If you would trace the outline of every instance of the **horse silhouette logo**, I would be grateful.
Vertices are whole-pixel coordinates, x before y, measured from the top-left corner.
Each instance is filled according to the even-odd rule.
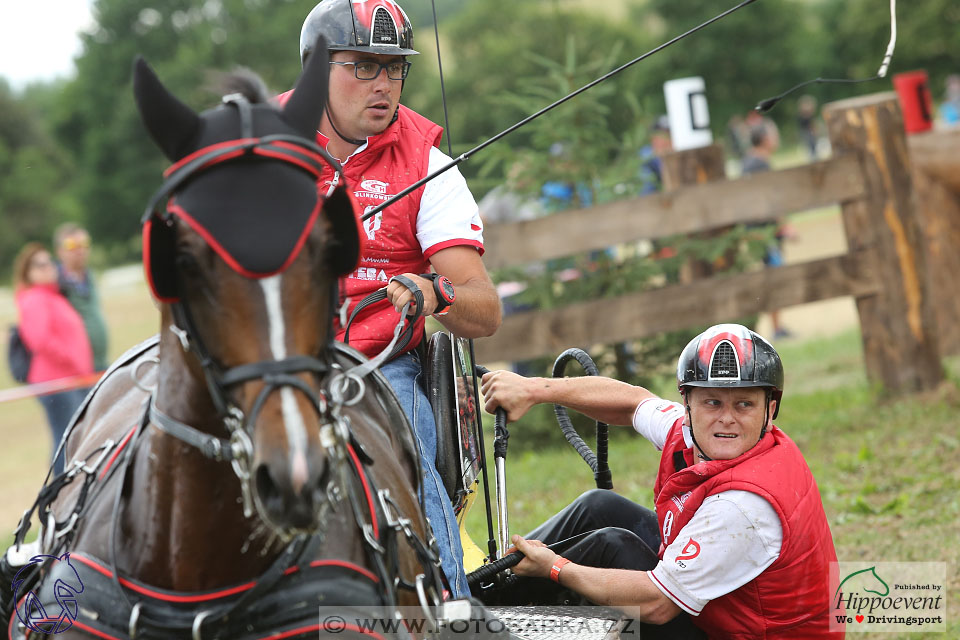
[[[889,586],[876,572],[876,567],[871,567],[850,574],[841,581],[835,593],[835,597],[840,594],[844,585],[853,578],[857,576],[862,576],[853,582],[856,585],[860,585],[863,591],[875,594],[881,597],[889,596],[890,591]],[[876,589],[868,588],[872,586]]]
[[[48,635],[61,633],[71,628],[76,620],[78,613],[77,597],[84,589],[82,581],[74,566],[70,562],[70,554],[65,552],[62,556],[38,555],[31,558],[29,563],[19,570],[13,580],[14,602],[20,602],[21,596],[20,590],[33,568],[49,561],[64,563],[70,569],[63,578],[58,578],[53,585],[53,593],[60,610],[48,612],[48,607],[53,607],[51,602],[45,606],[33,591],[28,591],[15,611],[19,620],[27,629],[37,633]]]

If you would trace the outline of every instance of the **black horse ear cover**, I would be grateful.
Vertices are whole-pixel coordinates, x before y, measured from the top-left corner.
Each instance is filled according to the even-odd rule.
[[[201,123],[200,116],[174,96],[167,91],[151,68],[141,56],[137,56],[134,63],[133,84],[135,100],[143,122],[154,141],[172,163],[189,153],[186,144],[195,138]]]
[[[327,103],[329,80],[329,54],[325,38],[321,34],[296,84],[296,88],[284,108],[284,116],[288,123],[309,139],[314,139]],[[324,214],[330,224],[330,234],[331,244],[328,248],[328,263],[336,275],[343,276],[355,269],[359,260],[360,246],[360,234],[354,206],[342,185],[333,192],[324,205]]]
[[[327,103],[329,76],[329,54],[326,41],[323,36],[319,36],[314,50],[315,54],[310,56],[298,79],[294,90],[283,110],[285,120],[307,139],[314,140]]]
[[[187,224],[236,272],[248,278],[263,278],[282,273],[296,258],[322,215],[328,225],[326,259],[334,275],[343,276],[356,267],[360,250],[359,223],[354,204],[342,185],[327,199],[325,183],[318,184],[323,163],[314,145],[316,132],[326,104],[329,68],[325,41],[320,39],[316,52],[305,67],[284,110],[253,96],[243,109],[234,104],[222,104],[199,115],[170,93],[141,57],[134,64],[134,94],[143,122],[154,141],[174,164],[167,176],[185,178],[175,189],[164,210],[158,209],[144,220],[143,242],[145,270],[155,297],[164,302],[175,302],[180,296],[174,261],[176,248],[173,221]],[[196,158],[209,155],[210,160],[197,167]],[[301,158],[305,155],[315,159],[307,164]],[[283,136],[281,142],[271,136]]]

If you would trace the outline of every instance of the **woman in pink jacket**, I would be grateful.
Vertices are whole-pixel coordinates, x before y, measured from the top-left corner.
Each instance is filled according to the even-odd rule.
[[[30,243],[20,251],[14,265],[14,286],[19,318],[19,330],[24,343],[32,355],[27,381],[31,384],[71,376],[93,373],[92,352],[82,318],[59,292],[57,282],[58,274],[50,253],[39,243]],[[76,389],[38,397],[47,415],[53,438],[53,450],[56,451],[70,419],[85,397],[86,389]],[[64,465],[62,452],[54,464],[55,473],[61,472]]]

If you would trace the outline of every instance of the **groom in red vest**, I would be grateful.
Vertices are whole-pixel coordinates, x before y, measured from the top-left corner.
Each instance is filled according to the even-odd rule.
[[[659,626],[670,638],[782,638],[843,637],[830,629],[829,568],[837,558],[816,482],[796,444],[774,424],[783,395],[783,367],[777,351],[764,338],[740,325],[724,324],[712,327],[692,340],[683,351],[678,362],[678,384],[683,403],[669,402],[640,387],[601,377],[553,379],[524,378],[504,371],[487,373],[482,382],[487,412],[506,408],[509,421],[518,419],[535,403],[558,403],[610,424],[630,424],[662,452],[654,493],[656,513],[608,490],[589,491],[525,538],[514,535],[514,545],[527,556],[514,570],[521,576],[547,578],[597,604],[615,607],[643,622]],[[549,582],[523,580],[525,592],[546,600],[557,591]],[[656,629],[644,628],[644,637],[656,634]]]

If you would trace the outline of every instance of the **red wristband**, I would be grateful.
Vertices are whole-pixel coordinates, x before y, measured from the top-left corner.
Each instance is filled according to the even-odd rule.
[[[559,579],[560,573],[563,568],[564,567],[571,562],[571,561],[559,555],[551,568],[550,573],[550,579],[559,584]]]

